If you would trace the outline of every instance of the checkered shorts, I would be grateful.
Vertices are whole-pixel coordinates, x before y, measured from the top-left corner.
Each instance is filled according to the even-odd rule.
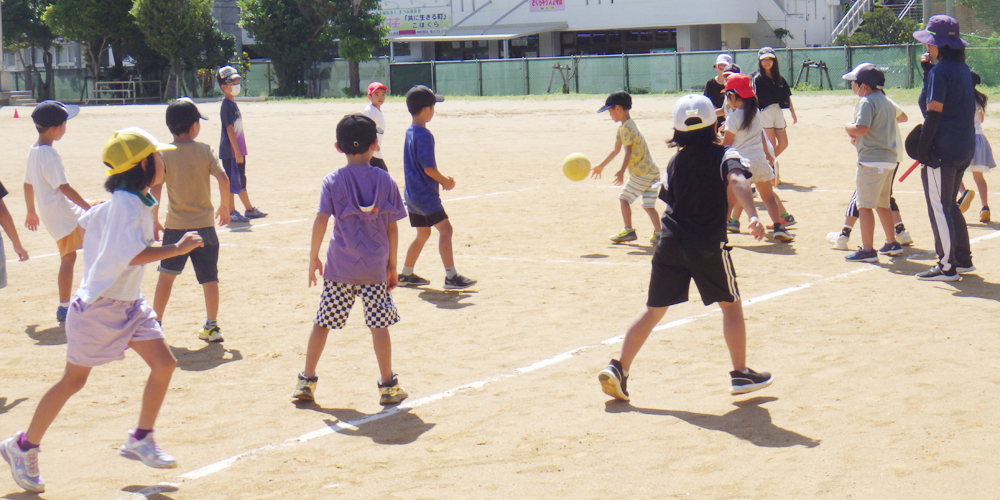
[[[322,327],[330,329],[341,329],[347,321],[350,311],[354,304],[356,297],[360,295],[364,304],[366,326],[373,328],[386,328],[398,322],[400,318],[391,296],[388,291],[385,283],[366,285],[359,285],[347,284],[324,280],[324,287],[321,297],[319,309],[314,323]]]

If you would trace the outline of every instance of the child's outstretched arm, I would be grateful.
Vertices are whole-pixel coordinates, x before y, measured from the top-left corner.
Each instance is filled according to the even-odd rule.
[[[35,202],[32,183],[24,183],[24,193],[27,210],[27,214],[25,223],[25,227],[32,231],[36,231],[40,222],[39,218],[35,210]]]
[[[456,182],[453,177],[447,177],[440,173],[437,168],[423,168],[424,173],[440,184],[446,190],[450,190],[454,188],[456,184]]]
[[[615,180],[612,185],[622,185],[624,182],[624,175],[631,158],[632,154],[632,145],[623,147],[625,152],[623,157],[623,161],[621,169],[615,174]]]
[[[220,203],[215,215],[218,218],[220,227],[229,224],[230,220],[230,208],[228,204],[228,196],[230,188],[230,183],[228,177],[223,173],[213,175],[218,182],[220,197]]]
[[[325,237],[328,221],[331,215],[323,213],[317,213],[313,226],[310,251],[310,257],[308,286],[310,287],[318,283],[316,274],[317,270],[322,276],[323,270],[323,264],[319,257],[319,251]]]
[[[621,141],[616,140],[614,150],[598,165],[592,168],[591,178],[600,178],[604,168],[608,164],[612,161],[617,154],[621,151],[622,145]]]
[[[156,247],[148,247],[135,256],[128,264],[132,266],[146,264],[181,255],[185,255],[194,249],[204,246],[202,238],[196,233],[185,233],[178,242],[174,244]]]
[[[22,246],[19,239],[13,219],[4,202],[0,198],[0,225],[5,231],[10,239],[14,249],[19,257],[19,261],[25,261],[29,259],[29,256],[27,252]]]
[[[387,288],[390,292],[398,285],[397,262],[398,238],[398,228],[396,220],[388,223],[387,232],[389,239],[389,255],[387,267]]]
[[[59,186],[59,190],[68,198],[76,204],[85,210],[90,210],[91,205],[79,195],[75,189],[74,189],[67,183]]]
[[[739,169],[734,169],[729,171],[728,176],[729,187],[750,218],[750,223],[748,227],[751,235],[759,241],[763,239],[764,235],[764,227],[760,222],[754,204],[750,183]]]

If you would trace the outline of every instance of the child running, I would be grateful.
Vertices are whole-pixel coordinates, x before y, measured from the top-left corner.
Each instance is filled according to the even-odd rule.
[[[407,216],[397,185],[387,172],[371,167],[369,161],[378,147],[376,123],[364,114],[346,115],[336,126],[336,149],[347,156],[347,165],[327,175],[322,182],[319,210],[313,226],[310,256],[309,287],[317,283],[316,272],[322,273],[324,285],[319,309],[309,338],[304,371],[298,375],[298,385],[292,397],[297,400],[314,401],[317,381],[316,369],[330,330],[343,328],[356,298],[360,296],[364,304],[366,325],[370,328],[380,375],[378,386],[381,405],[397,404],[408,397],[392,368],[391,342],[388,327],[400,320],[390,292],[397,284],[396,258],[398,243],[397,220]],[[319,253],[331,215],[334,219],[333,235],[329,242],[325,269],[319,257]]]
[[[624,230],[610,237],[612,242],[619,243],[637,240],[636,232],[633,228],[631,204],[641,196],[643,208],[652,222],[653,230],[650,242],[655,243],[661,231],[661,224],[655,208],[660,172],[651,155],[643,135],[631,117],[632,97],[625,91],[616,91],[607,98],[604,106],[597,113],[608,111],[612,120],[621,124],[618,129],[614,149],[601,163],[592,169],[592,178],[600,178],[604,168],[612,161],[623,148],[625,152],[621,168],[615,174],[614,186],[624,185],[619,195],[620,206],[624,224]],[[623,179],[627,169],[629,176],[627,184]]]
[[[52,146],[66,134],[67,121],[79,113],[79,107],[49,100],[38,104],[32,113],[32,118],[38,133],[38,141],[30,148],[27,158],[27,167],[24,180],[24,193],[27,209],[25,226],[32,231],[37,230],[40,221],[56,241],[61,259],[57,280],[59,300],[56,312],[56,319],[61,322],[65,321],[71,298],[76,252],[83,244],[83,233],[79,228],[77,220],[90,206],[69,183],[60,156]]]
[[[756,97],[750,83],[750,78],[743,74],[734,74],[728,77],[724,90],[728,103],[733,110],[726,119],[723,145],[732,147],[744,158],[749,160],[753,181],[773,223],[772,237],[779,242],[791,242],[794,238],[785,229],[778,204],[770,182],[775,176],[770,164],[765,144],[766,139],[763,135]],[[749,207],[738,199],[732,199],[730,212],[736,215],[735,208],[740,207],[749,214]],[[738,217],[732,217],[728,220],[730,224]],[[732,227],[726,226],[732,233]]]
[[[972,172],[973,178],[979,192],[982,206],[979,215],[979,221],[985,223],[990,221],[990,210],[988,204],[988,187],[983,174],[992,170],[996,166],[991,147],[982,129],[988,96],[979,90],[974,88],[976,104],[975,129],[975,152],[969,168]],[[963,193],[959,200],[960,209],[965,212],[971,203],[974,192],[967,190],[963,182],[961,188]],[[980,85],[982,79],[976,72],[972,70],[972,78],[974,86]]]
[[[18,236],[13,219],[2,199],[9,193],[0,182],[0,225],[6,232],[11,241],[13,247],[19,258],[18,260],[23,262],[29,259],[28,253],[23,247]],[[0,236],[0,288],[5,288],[7,284],[6,259],[2,236]]]
[[[119,451],[121,455],[155,468],[175,468],[176,459],[162,450],[153,437],[154,425],[166,394],[176,361],[165,342],[154,311],[144,300],[140,290],[145,264],[189,252],[203,243],[197,234],[185,234],[177,244],[151,247],[154,236],[151,208],[157,202],[149,193],[150,186],[162,182],[163,166],[159,153],[174,146],[159,143],[145,131],[137,128],[127,128],[114,133],[104,146],[103,161],[109,168],[105,189],[112,193],[110,200],[87,211],[78,221],[86,231],[83,243],[83,276],[71,305],[66,322],[67,362],[61,379],[41,398],[26,432],[19,432],[0,443],[0,454],[10,466],[14,480],[21,488],[33,492],[44,492],[45,484],[38,467],[39,446],[46,431],[70,397],[83,388],[93,367],[123,359],[125,350],[131,347],[149,366],[151,371],[145,388],[137,427],[129,432]]]
[[[386,122],[380,107],[385,103],[387,87],[383,84],[377,81],[371,83],[367,89],[367,96],[369,103],[364,109],[363,113],[374,121],[376,124],[378,136],[378,148],[374,153],[371,159],[371,165],[386,171],[388,171],[381,149]]]
[[[668,204],[662,219],[663,230],[655,246],[646,308],[634,317],[626,332],[619,360],[614,358],[598,375],[603,391],[618,400],[629,401],[627,382],[632,362],[653,329],[671,306],[688,301],[689,282],[694,279],[705,306],[718,301],[723,315],[723,331],[733,367],[730,392],[734,395],[747,393],[767,387],[774,380],[769,373],[753,371],[746,366],[746,330],[742,307],[724,225],[727,208],[727,187],[745,207],[750,217],[749,232],[760,241],[765,231],[757,216],[747,178],[752,174],[734,149],[718,145],[715,108],[705,96],[687,95],[678,100],[674,107],[674,136],[671,141],[681,148],[670,161],[659,197]]]

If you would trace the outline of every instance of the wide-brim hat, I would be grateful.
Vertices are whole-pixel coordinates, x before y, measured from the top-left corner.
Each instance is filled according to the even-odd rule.
[[[968,44],[965,40],[961,38],[958,21],[953,17],[945,15],[935,15],[930,18],[924,30],[920,30],[913,33],[913,37],[920,42],[939,47],[942,46],[948,46],[955,49],[960,49],[965,48]]]

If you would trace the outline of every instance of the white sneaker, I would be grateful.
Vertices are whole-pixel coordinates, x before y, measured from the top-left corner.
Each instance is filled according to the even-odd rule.
[[[896,233],[895,238],[900,244],[904,246],[908,246],[913,244],[913,240],[908,231],[905,229]]]
[[[13,478],[16,484],[27,491],[39,493],[45,491],[45,483],[39,472],[38,461],[39,448],[33,448],[26,452],[21,450],[18,444],[19,439],[24,433],[19,431],[15,436],[5,439],[0,445],[0,454],[6,462],[10,465]]]
[[[843,250],[848,250],[849,237],[843,235],[839,232],[830,232],[827,236],[827,241],[832,245],[834,249]],[[897,239],[898,241],[898,234]]]
[[[153,433],[151,432],[142,440],[135,439],[134,434],[135,430],[130,430],[126,441],[120,446],[119,450],[121,456],[134,460],[138,460],[150,467],[157,468],[173,468],[177,467],[177,463],[174,457],[163,451],[153,438]]]

